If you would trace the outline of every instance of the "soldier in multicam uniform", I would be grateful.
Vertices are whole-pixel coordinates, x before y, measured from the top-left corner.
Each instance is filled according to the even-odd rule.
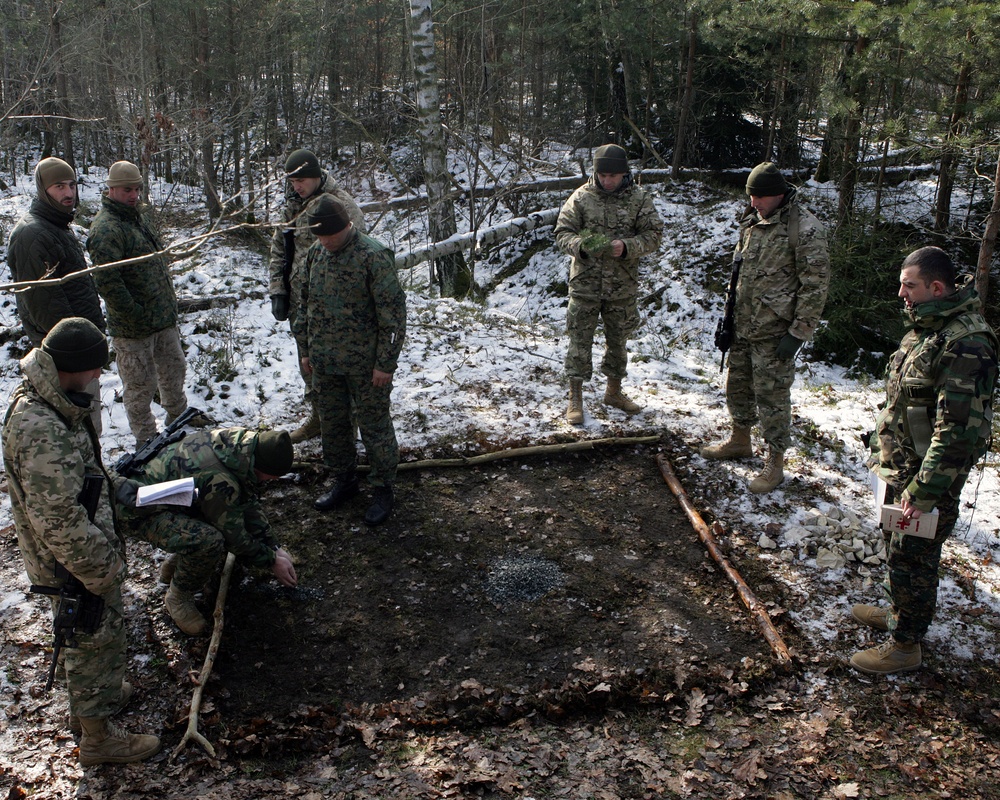
[[[203,588],[226,553],[231,552],[244,563],[271,571],[282,585],[292,587],[298,582],[290,555],[281,548],[259,504],[259,482],[276,479],[291,470],[293,451],[288,432],[256,431],[235,427],[208,431],[197,431],[166,447],[154,456],[136,477],[116,480],[121,522],[127,535],[139,537],[170,553],[161,570],[161,580],[169,585],[163,604],[176,625],[187,635],[197,636],[208,632],[208,622],[195,605],[194,594]],[[135,499],[139,486],[193,477],[198,495],[191,507],[161,505],[135,508]]]
[[[735,336],[729,356],[726,396],[733,431],[726,441],[701,448],[701,455],[707,459],[748,459],[753,453],[749,429],[759,419],[768,451],[762,472],[751,481],[749,488],[752,493],[769,493],[783,481],[784,453],[790,445],[791,409],[790,392],[795,373],[795,356],[804,341],[811,340],[820,321],[827,294],[830,271],[826,229],[798,201],[795,188],[789,186],[775,165],[767,161],[752,169],[745,188],[751,203],[741,220],[736,255],[741,261],[735,308]]]
[[[386,246],[354,229],[347,207],[328,194],[310,207],[308,218],[317,240],[310,249],[304,266],[300,302],[293,328],[305,373],[311,376],[320,414],[324,462],[335,475],[334,485],[313,504],[323,512],[334,508],[360,491],[356,471],[357,456],[352,415],[353,408],[370,465],[368,481],[373,488],[373,500],[363,519],[370,525],[383,524],[390,514],[394,503],[393,484],[400,455],[390,412],[392,380],[405,335],[406,295],[398,281],[393,253]]]
[[[337,199],[347,210],[353,226],[360,234],[366,231],[362,212],[350,194],[338,186],[334,178],[321,169],[317,157],[310,151],[301,149],[293,152],[286,161],[285,170],[289,183],[281,226],[276,229],[272,239],[270,254],[270,282],[269,291],[274,319],[278,321],[289,320],[290,328],[294,328],[300,301],[306,255],[315,238],[307,223],[307,212],[319,198],[328,195]],[[306,388],[305,399],[309,409],[309,417],[301,426],[291,432],[292,441],[297,443],[320,435],[320,424],[311,377],[302,372]]]
[[[167,263],[162,255],[154,255],[163,249],[151,218],[149,206],[141,202],[142,178],[137,167],[128,161],[118,161],[110,167],[106,193],[102,198],[102,206],[91,225],[87,246],[94,264],[99,265],[150,255],[149,259],[94,273],[94,281],[106,305],[108,322],[119,375],[123,386],[124,404],[131,431],[140,445],[157,433],[157,427],[150,406],[158,390],[160,403],[166,410],[168,424],[187,409],[184,387],[186,364],[178,327],[178,304]]]
[[[20,219],[11,233],[8,245],[8,263],[14,282],[35,281],[45,278],[60,278],[87,269],[84,250],[71,228],[78,203],[76,171],[62,159],[50,157],[38,162],[34,172],[36,195],[27,213]],[[38,347],[47,333],[59,320],[70,317],[85,317],[103,332],[106,327],[100,299],[90,274],[51,286],[35,286],[16,294],[17,310],[26,334],[34,347]],[[92,420],[99,435],[102,427],[99,379],[95,378],[95,383],[87,389],[96,401],[92,410]]]
[[[586,184],[573,192],[561,209],[554,232],[558,247],[572,257],[569,281],[569,303],[566,314],[569,344],[565,361],[565,373],[570,385],[566,420],[577,426],[584,422],[582,387],[592,376],[592,353],[594,333],[599,320],[603,320],[605,335],[605,352],[600,371],[609,379],[603,402],[632,415],[642,409],[622,392],[621,384],[627,373],[627,338],[639,325],[637,306],[640,257],[656,251],[661,241],[663,224],[647,191],[635,185],[628,166],[626,151],[617,145],[605,144],[595,151],[592,176]]]
[[[854,654],[849,661],[860,672],[882,674],[917,669],[921,663],[921,643],[935,612],[939,565],[943,542],[951,535],[958,518],[960,496],[971,469],[987,451],[991,435],[992,399],[998,372],[998,341],[981,314],[981,303],[970,276],[956,283],[956,269],[947,254],[937,247],[924,247],[913,252],[904,260],[901,271],[899,296],[904,300],[907,332],[887,367],[886,394],[871,440],[870,468],[887,483],[886,502],[899,501],[904,519],[918,519],[925,512],[938,509],[938,525],[933,540],[894,532],[886,536],[888,563],[884,587],[891,607],[887,608],[856,604],[851,611],[856,620],[891,635],[883,644]]]
[[[95,633],[76,632],[76,646],[62,650],[72,723],[80,726],[79,762],[83,765],[140,761],[157,753],[161,744],[156,736],[128,734],[109,720],[131,696],[132,686],[125,681],[126,640],[121,585],[126,573],[124,542],[117,536],[109,481],[100,459],[100,446],[89,415],[92,398],[85,391],[108,361],[108,346],[103,334],[88,320],[72,316],[55,324],[40,344],[20,362],[25,379],[13,396],[3,423],[3,455],[19,548],[31,583],[58,591],[65,581],[56,577],[57,562],[104,602],[104,610]],[[92,522],[79,499],[87,476],[105,480]],[[53,601],[54,617],[59,603]]]

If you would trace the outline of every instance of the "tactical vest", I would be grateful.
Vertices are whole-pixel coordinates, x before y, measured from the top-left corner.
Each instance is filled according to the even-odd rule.
[[[917,340],[903,356],[893,388],[892,405],[894,409],[892,429],[902,420],[904,432],[911,440],[917,453],[922,458],[927,454],[933,434],[935,411],[938,394],[935,381],[943,354],[955,341],[974,335],[980,335],[988,339],[996,352],[1000,352],[996,335],[979,313],[959,315],[950,320],[940,331]],[[973,464],[987,451],[992,431],[992,407],[987,407],[979,432],[979,444],[973,458]],[[901,350],[905,350],[910,333],[903,341]]]

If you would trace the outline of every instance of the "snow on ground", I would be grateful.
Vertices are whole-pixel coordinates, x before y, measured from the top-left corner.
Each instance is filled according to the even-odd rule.
[[[872,427],[881,392],[879,380],[850,380],[841,368],[801,359],[792,398],[799,432],[807,432],[789,454],[788,481],[770,495],[754,497],[745,488],[760,463],[708,464],[697,455],[697,447],[723,432],[728,421],[713,333],[721,307],[721,295],[703,288],[706,273],[724,283],[743,197],[694,183],[651,186],[666,227],[662,250],[647,262],[640,295],[643,324],[630,346],[631,362],[626,388],[645,408],[633,418],[599,404],[604,378],[596,378],[585,388],[586,424],[579,430],[564,423],[565,391],[561,378],[566,299],[551,287],[566,279],[567,259],[552,247],[550,229],[537,234],[547,245],[529,250],[525,241],[510,241],[476,264],[476,280],[483,285],[510,258],[530,252],[523,270],[500,282],[485,302],[443,300],[431,289],[426,264],[400,275],[408,293],[408,333],[395,381],[393,405],[398,437],[407,459],[470,454],[505,446],[570,439],[665,433],[691,450],[688,481],[721,482],[727,490],[713,492],[711,510],[733,532],[734,560],[762,557],[786,585],[792,619],[816,649],[832,648],[846,656],[865,640],[854,624],[843,624],[853,602],[878,602],[881,571],[865,576],[857,564],[826,571],[804,552],[784,558],[755,544],[767,524],[781,532],[804,521],[814,506],[825,512],[836,506],[869,521],[874,517],[859,435]],[[189,362],[187,382],[190,403],[207,411],[220,424],[292,428],[305,415],[293,344],[286,323],[275,323],[270,314],[265,256],[236,240],[218,237],[173,265],[179,296],[221,295],[242,297],[237,306],[186,314],[181,327]],[[958,533],[948,545],[938,615],[927,641],[940,657],[997,659],[1000,572],[996,567],[1000,513],[996,468],[992,465],[971,475]],[[132,445],[113,368],[102,380],[107,461]],[[400,251],[426,243],[426,225],[421,215],[393,212],[377,218],[372,233]],[[34,182],[27,176],[0,197],[0,219],[5,235],[30,201]],[[197,222],[201,215],[194,192],[156,184],[151,199]],[[913,181],[896,189],[893,208],[926,213],[934,186]],[[829,185],[806,184],[801,195],[827,219],[836,194]],[[26,613],[25,585],[0,591],[0,618]],[[95,169],[80,189],[88,218],[97,209],[102,175]],[[19,379],[14,359],[0,363],[0,395],[7,398]],[[0,306],[0,326],[16,325],[10,296]],[[171,242],[202,232],[193,227],[168,231]],[[6,497],[0,507],[0,529],[12,524]],[[302,446],[302,457],[318,456],[317,443]],[[576,156],[564,151],[558,156],[569,166]],[[876,539],[873,522],[866,522],[867,537]],[[349,182],[361,202],[370,198]],[[550,208],[561,204],[563,196],[551,196]],[[594,362],[599,363],[601,344],[599,333]]]

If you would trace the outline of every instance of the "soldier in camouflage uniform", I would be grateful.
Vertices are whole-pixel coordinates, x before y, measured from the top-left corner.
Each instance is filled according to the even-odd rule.
[[[358,492],[354,428],[351,417],[353,407],[370,465],[368,480],[374,490],[372,502],[363,519],[370,525],[380,525],[388,518],[394,503],[392,487],[400,454],[390,413],[392,379],[405,336],[406,296],[398,280],[392,250],[354,229],[347,207],[328,194],[311,206],[307,216],[318,239],[309,250],[304,267],[300,299],[293,329],[302,359],[303,372],[311,375],[320,413],[324,462],[336,475],[333,487],[316,501],[315,507],[322,511],[330,510]]]
[[[141,538],[171,554],[160,575],[169,586],[163,602],[172,619],[185,634],[196,636],[208,632],[208,622],[195,605],[194,594],[203,588],[226,553],[231,551],[240,561],[255,567],[270,569],[281,584],[293,588],[298,580],[289,554],[281,548],[260,506],[259,483],[278,478],[290,470],[294,456],[288,432],[261,432],[235,427],[209,431],[198,431],[166,447],[151,459],[136,478],[117,479],[117,494],[121,507],[120,516],[127,535]],[[193,477],[198,494],[191,508],[163,505],[135,508],[135,497],[140,486]]]
[[[87,245],[93,264],[98,265],[151,255],[150,259],[94,273],[94,281],[106,305],[109,330],[123,387],[124,404],[130,427],[138,445],[155,436],[157,428],[150,406],[158,390],[160,403],[167,411],[167,425],[187,409],[184,387],[186,364],[179,333],[177,300],[167,263],[162,255],[154,255],[163,249],[151,218],[149,206],[141,202],[142,179],[138,167],[126,161],[118,161],[110,167],[106,193],[102,198],[102,206],[91,225]]]
[[[605,352],[600,371],[609,379],[603,403],[632,414],[642,409],[622,392],[621,384],[627,373],[627,338],[639,325],[637,305],[640,258],[658,249],[662,236],[662,221],[654,207],[651,194],[634,184],[624,149],[608,143],[595,150],[592,176],[586,184],[573,192],[561,209],[554,232],[559,248],[571,256],[567,318],[568,349],[565,361],[565,374],[571,385],[566,420],[577,426],[584,422],[582,385],[592,377],[592,354],[594,333],[599,320],[604,324]]]
[[[307,223],[307,212],[319,198],[329,195],[337,199],[347,210],[353,226],[360,234],[366,231],[362,212],[350,194],[338,186],[334,178],[321,169],[317,158],[311,151],[299,149],[293,152],[286,161],[285,170],[289,183],[281,226],[276,229],[272,239],[270,254],[270,280],[269,291],[274,319],[278,321],[288,320],[293,329],[299,305],[306,255],[315,238]],[[320,435],[320,423],[310,376],[301,373],[306,386],[305,399],[309,409],[309,416],[305,423],[291,432],[293,442],[300,442]],[[299,364],[303,355],[299,352]]]
[[[980,301],[970,276],[956,283],[956,271],[948,255],[937,247],[924,247],[910,254],[902,264],[899,295],[904,301],[907,332],[887,368],[886,399],[877,418],[869,467],[887,483],[886,503],[898,499],[904,519],[915,519],[937,507],[938,525],[933,540],[894,532],[887,536],[888,570],[884,586],[890,605],[888,609],[860,604],[851,609],[855,619],[891,635],[882,645],[853,654],[849,663],[862,672],[882,674],[915,669],[921,665],[921,642],[934,616],[942,544],[952,533],[958,516],[960,495],[971,469],[987,451],[991,434],[992,399],[997,377],[997,338],[982,316]]]
[[[735,337],[730,351],[726,391],[727,405],[732,421],[732,432],[728,440],[702,448],[701,455],[708,459],[735,459],[752,457],[750,428],[759,419],[768,451],[763,470],[748,485],[752,493],[769,493],[783,481],[784,453],[790,445],[791,409],[790,392],[795,373],[795,356],[804,341],[811,340],[819,323],[827,295],[830,269],[826,230],[813,215],[799,205],[795,189],[788,185],[775,165],[767,161],[752,169],[745,189],[751,202],[741,221],[736,257],[741,260],[735,307]]]
[[[40,344],[20,362],[25,380],[14,393],[4,420],[2,439],[4,464],[19,547],[30,583],[58,591],[65,581],[55,576],[57,562],[105,603],[99,626],[93,634],[77,630],[76,646],[63,649],[70,713],[83,730],[78,753],[82,765],[140,761],[157,753],[161,744],[156,736],[128,734],[109,720],[131,695],[131,686],[125,681],[126,641],[121,585],[125,576],[125,546],[116,533],[110,484],[101,462],[99,442],[89,416],[92,397],[85,392],[108,360],[108,345],[102,333],[88,320],[72,316],[56,323]],[[104,481],[92,520],[80,502],[85,476]],[[58,600],[51,605],[55,617]]]
[[[20,219],[11,233],[8,245],[8,264],[14,281],[36,281],[43,278],[59,278],[88,269],[84,251],[71,227],[78,203],[77,181],[73,167],[58,158],[50,157],[39,162],[34,171],[36,195],[27,213]],[[105,321],[99,296],[91,276],[86,276],[51,286],[36,286],[16,293],[17,310],[26,334],[34,347],[40,346],[43,338],[59,320],[69,317],[84,317],[104,332]],[[98,435],[102,428],[99,379],[87,390],[96,400],[92,412],[92,419]]]

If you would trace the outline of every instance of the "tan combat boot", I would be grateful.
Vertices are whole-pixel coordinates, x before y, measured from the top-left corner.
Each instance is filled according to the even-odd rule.
[[[159,572],[159,582],[166,585],[170,584],[176,570],[179,556],[174,553],[170,553],[162,563]]]
[[[582,425],[584,421],[583,403],[582,396],[582,387],[583,383],[582,379],[570,379],[569,401],[565,417],[568,423],[575,425]]]
[[[169,615],[180,630],[189,636],[200,636],[206,634],[208,627],[208,622],[196,608],[193,593],[180,590],[172,581],[164,598],[164,605]]]
[[[131,734],[121,729],[104,717],[79,717],[82,731],[79,747],[79,762],[84,767],[107,763],[129,763],[144,760],[158,753],[161,746],[159,738],[153,735]]]
[[[887,609],[864,604],[857,604],[852,607],[852,615],[855,620],[875,629],[881,631],[885,632],[889,630],[888,621],[888,613]]]
[[[300,443],[318,437],[321,433],[321,425],[319,415],[314,405],[311,407],[310,414],[306,421],[299,427],[290,432],[290,438],[293,443]]]
[[[757,494],[766,493],[771,491],[779,485],[784,479],[783,467],[784,463],[784,452],[769,447],[764,467],[759,475],[752,480],[749,486],[749,492]]]
[[[918,669],[922,664],[921,648],[919,643],[901,643],[890,637],[887,641],[876,647],[854,653],[850,659],[850,665],[860,671],[870,674],[888,674],[904,671],[910,671]]]
[[[750,428],[738,426],[734,424],[729,438],[724,441],[704,447],[700,450],[700,454],[703,458],[711,460],[729,460],[747,458],[753,456]]]
[[[621,379],[609,378],[603,402],[605,404],[623,411],[629,414],[635,414],[642,410],[640,406],[625,395],[621,389]]]

